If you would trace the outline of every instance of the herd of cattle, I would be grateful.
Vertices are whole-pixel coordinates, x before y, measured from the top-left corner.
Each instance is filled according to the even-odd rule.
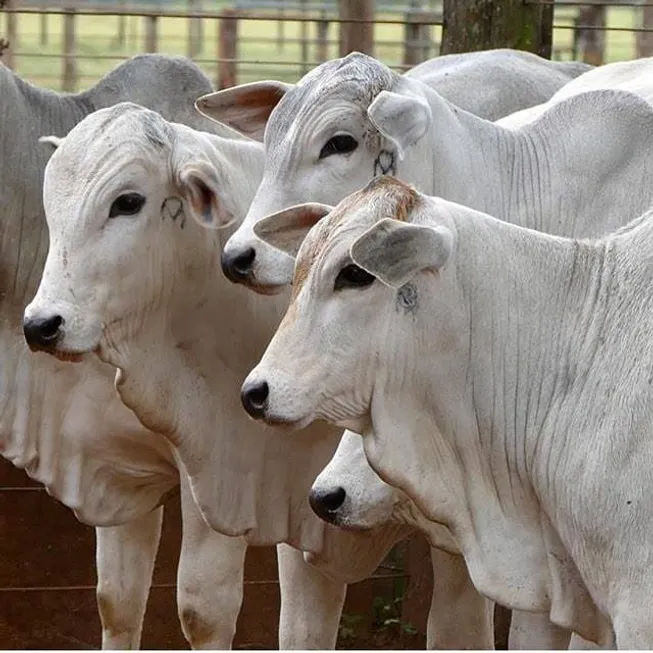
[[[213,93],[205,75],[187,59],[145,54],[124,62],[84,94],[62,95],[35,88],[0,65],[1,318],[0,451],[97,531],[98,605],[105,648],[138,648],[167,495],[181,488],[183,535],[178,574],[178,610],[185,636],[193,648],[230,648],[243,595],[243,569],[246,546],[276,544],[282,600],[278,640],[281,648],[334,648],[347,584],[369,576],[394,544],[418,528],[431,540],[435,587],[428,623],[428,648],[493,648],[493,602],[512,608],[510,648],[653,648],[653,248],[653,96],[653,58],[602,66],[548,61],[521,51],[495,50],[439,57],[401,75],[359,52],[321,65],[294,84],[265,80]]]

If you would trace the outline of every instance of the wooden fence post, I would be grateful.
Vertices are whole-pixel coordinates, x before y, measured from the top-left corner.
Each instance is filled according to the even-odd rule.
[[[40,7],[41,12],[40,15],[40,44],[44,46],[48,44],[48,18],[47,7],[44,5]]]
[[[496,48],[511,48],[530,51],[547,58],[551,58],[553,8],[552,4],[534,3],[526,3],[521,0],[443,0],[443,34],[440,54],[468,52]]]
[[[18,15],[10,11],[6,14],[7,18],[6,25],[7,32],[6,47],[3,52],[3,60],[4,64],[11,69],[16,70],[16,63],[14,53],[17,47],[17,41],[18,27],[17,23],[18,19]],[[4,7],[8,9],[13,9],[15,6],[15,0],[5,0]]]
[[[76,16],[75,7],[67,7],[63,17],[64,23],[63,46],[63,59],[62,90],[66,92],[75,92],[77,84],[76,42],[75,30]]]
[[[145,52],[154,53],[157,51],[158,37],[158,15],[149,15],[145,17]]]
[[[217,88],[220,89],[228,88],[237,84],[237,66],[236,61],[238,54],[238,20],[237,13],[232,9],[227,8],[222,11],[221,16],[218,22],[218,67]]]
[[[638,58],[649,57],[653,55],[653,32],[636,32],[636,57]],[[648,29],[653,29],[653,6],[650,4],[646,4],[641,9],[640,15],[641,17],[639,26]]]
[[[188,45],[187,49],[188,57],[192,58],[199,54],[203,49],[202,38],[202,19],[192,17],[188,19]],[[189,13],[197,13],[202,10],[202,6],[201,0],[188,0],[188,7]]]
[[[605,57],[605,33],[604,29],[606,25],[606,6],[583,6],[579,8],[578,19],[578,24],[575,35],[576,47],[580,51],[580,55],[583,61],[595,65],[602,65]],[[581,29],[586,26],[591,29]]]
[[[316,61],[323,62],[328,59],[328,38],[329,22],[327,19],[326,12],[323,11],[319,20],[316,21]]]
[[[283,51],[285,43],[285,34],[284,9],[282,5],[280,5],[277,11],[277,18],[276,22],[277,28],[277,37],[276,41],[277,49],[279,52]]]
[[[433,573],[431,561],[431,548],[425,537],[420,534],[415,534],[408,539],[406,548],[405,571],[408,576],[408,581],[402,603],[401,621],[413,627],[422,635],[426,635],[426,627],[433,591]]]
[[[308,70],[307,66],[308,58],[308,29],[309,23],[305,21],[301,21],[299,26],[300,30],[300,48],[301,56],[300,75],[302,76],[306,74]],[[307,18],[306,4],[306,0],[299,0],[301,18]]]
[[[118,16],[117,28],[116,37],[114,41],[114,47],[120,48],[124,48],[126,43],[127,21],[127,17],[122,12]],[[118,0],[119,11],[123,11],[125,8],[126,0]]]
[[[375,0],[339,0],[339,18],[344,21],[340,23],[340,56],[343,57],[354,50],[374,56],[374,26],[373,22],[375,6]],[[367,22],[346,22],[348,19],[364,20]]]
[[[413,66],[418,64],[429,58],[430,46],[430,25],[419,22],[424,20],[425,13],[421,11],[421,4],[419,0],[411,0],[410,4],[410,8],[405,17],[404,34],[404,49],[403,64],[407,66]]]

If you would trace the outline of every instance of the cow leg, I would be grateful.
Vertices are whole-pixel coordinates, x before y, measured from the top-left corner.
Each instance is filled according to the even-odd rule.
[[[164,507],[160,507],[141,518],[120,526],[96,528],[96,562],[98,578],[96,596],[102,627],[102,649],[139,649],[145,611],[151,585],[153,569],[160,538]]]
[[[177,584],[178,614],[184,634],[192,649],[231,649],[243,596],[244,560],[247,546],[243,538],[226,536],[211,529],[203,519],[192,497],[186,475],[181,473],[182,545],[178,569]]]
[[[493,619],[494,603],[481,595],[472,584],[463,557],[431,547],[431,557],[434,579],[434,590],[427,625],[427,649],[494,649],[494,638]]]
[[[514,650],[552,650],[563,650],[569,647],[571,633],[565,629],[559,627],[551,622],[548,613],[537,613],[513,610],[511,624],[509,640],[509,649]]]
[[[285,544],[279,544],[277,548],[277,552],[281,598],[281,609],[279,629],[279,649],[335,649],[339,624],[346,593],[347,584],[330,580],[315,568],[305,562],[303,553]]]

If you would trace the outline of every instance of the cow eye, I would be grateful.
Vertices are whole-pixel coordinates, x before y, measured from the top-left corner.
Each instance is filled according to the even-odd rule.
[[[120,216],[134,215],[140,211],[144,205],[146,200],[142,195],[133,192],[121,195],[115,199],[111,206],[109,214],[109,218]]]
[[[339,134],[332,137],[322,148],[319,156],[319,160],[335,154],[346,154],[354,151],[358,146],[358,142],[351,135],[345,134]]]
[[[336,278],[334,285],[334,290],[336,291],[345,288],[359,288],[369,286],[375,281],[375,277],[358,266],[354,264],[349,264],[340,270]]]

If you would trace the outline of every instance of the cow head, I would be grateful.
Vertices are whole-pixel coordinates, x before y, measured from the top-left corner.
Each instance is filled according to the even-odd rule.
[[[165,121],[159,114],[128,102],[95,112],[79,123],[65,139],[45,139],[56,148],[45,171],[43,198],[50,237],[50,246],[40,286],[24,317],[24,333],[30,348],[44,350],[61,358],[74,360],[109,343],[116,346],[128,336],[134,337],[143,326],[146,313],[166,306],[183,278],[201,279],[203,266],[215,266],[215,253],[210,252],[213,237],[203,238],[207,243],[206,253],[199,250],[191,232],[201,229],[198,223],[229,223],[236,211],[229,198],[223,199],[221,174],[190,144],[191,129]]]
[[[365,429],[375,386],[388,374],[393,384],[402,373],[394,368],[393,359],[412,360],[422,311],[433,316],[422,287],[445,266],[453,251],[453,233],[445,225],[435,228],[418,224],[431,201],[403,183],[390,177],[382,177],[345,199],[324,220],[312,209],[314,227],[299,249],[294,275],[292,300],[285,317],[259,365],[250,373],[242,388],[243,404],[252,416],[271,422],[303,426],[319,418],[362,433]],[[296,217],[294,222],[282,213],[262,222],[259,230],[273,246],[283,247],[292,252],[283,234],[292,232],[296,239],[300,224],[306,233],[311,221],[296,207],[290,210]]]
[[[373,177],[386,174],[398,175],[400,158],[428,131],[431,121],[430,109],[422,94],[419,82],[399,76],[375,59],[359,53],[353,53],[343,58],[322,64],[293,86],[269,82],[249,84],[219,92],[198,101],[198,108],[210,117],[241,129],[249,135],[264,139],[266,161],[263,179],[247,215],[241,226],[226,243],[222,258],[223,271],[232,281],[245,284],[260,292],[277,292],[291,281],[293,263],[290,257],[268,245],[256,236],[254,226],[264,217],[293,205],[309,201],[326,204],[335,204],[351,193],[365,186]]]
[[[350,431],[345,431],[337,450],[332,459],[316,479],[311,489],[309,501],[315,513],[324,520],[337,526],[354,530],[371,528],[387,522],[393,518],[395,508],[401,503],[402,495],[380,478],[368,464],[363,448],[362,437]]]

